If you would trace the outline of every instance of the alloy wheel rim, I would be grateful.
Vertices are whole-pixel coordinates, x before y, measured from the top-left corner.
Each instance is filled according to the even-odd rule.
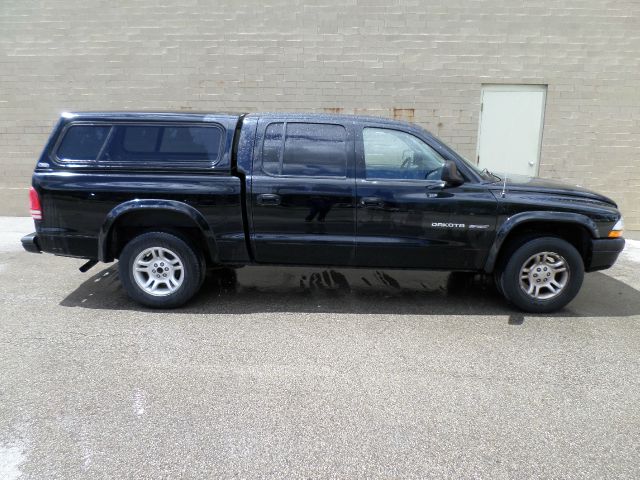
[[[538,300],[547,300],[555,297],[562,293],[568,284],[570,273],[569,266],[565,258],[554,252],[546,251],[537,253],[529,257],[523,264],[519,273],[519,281],[520,287],[525,294],[531,298]]]
[[[179,256],[169,249],[162,247],[153,247],[143,250],[135,259],[132,266],[132,271],[134,279],[139,287],[146,293],[155,296],[165,296],[173,294],[179,289],[183,282],[184,278],[184,268],[183,263]]]

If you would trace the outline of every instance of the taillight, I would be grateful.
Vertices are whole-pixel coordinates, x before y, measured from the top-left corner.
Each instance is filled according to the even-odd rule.
[[[30,211],[31,215],[34,220],[42,220],[42,213],[40,201],[39,196],[36,190],[31,186],[29,191],[30,207]]]

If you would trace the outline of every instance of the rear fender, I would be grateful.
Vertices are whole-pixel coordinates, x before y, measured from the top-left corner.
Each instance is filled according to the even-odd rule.
[[[109,257],[109,242],[115,222],[123,215],[131,212],[150,211],[161,211],[163,210],[184,215],[190,219],[200,230],[206,240],[207,245],[210,255],[212,261],[217,261],[217,251],[214,234],[204,216],[197,210],[188,204],[173,200],[155,199],[143,199],[139,200],[131,200],[123,203],[113,208],[107,215],[99,232],[98,245],[98,260],[105,262],[114,260]]]

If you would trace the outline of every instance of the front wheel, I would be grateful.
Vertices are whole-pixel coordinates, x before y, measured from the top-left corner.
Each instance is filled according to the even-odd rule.
[[[163,232],[149,232],[136,237],[125,246],[119,258],[119,275],[123,286],[130,297],[137,302],[153,308],[174,308],[182,305],[192,298],[199,289],[203,280],[202,263],[197,251],[183,239],[171,234]]]
[[[526,241],[512,250],[498,278],[499,288],[510,303],[524,311],[538,313],[546,313],[555,311],[567,305],[578,293],[582,285],[584,274],[584,264],[581,256],[574,246],[564,240],[554,237],[540,237]]]

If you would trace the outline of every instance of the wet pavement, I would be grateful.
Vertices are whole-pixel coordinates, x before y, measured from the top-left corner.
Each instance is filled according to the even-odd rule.
[[[155,312],[130,302],[120,287],[115,265],[99,265],[86,274],[76,271],[83,261],[26,253],[14,248],[9,234],[0,239],[0,478],[344,478],[470,478],[638,478],[640,474],[640,282],[640,242],[634,243],[613,270],[586,275],[583,289],[576,300],[556,315],[524,315],[506,305],[488,280],[472,275],[383,270],[249,267],[214,271],[202,291],[185,309]]]
[[[495,289],[490,278],[468,273],[430,272],[402,270],[350,269],[294,267],[253,267],[234,269],[221,269],[210,272],[201,292],[183,309],[163,311],[170,315],[201,314],[243,314],[277,312],[412,315],[506,315],[510,324],[524,322],[525,315],[508,305]],[[562,317],[629,316],[640,314],[640,292],[629,285],[601,272],[587,274],[580,297],[557,315]],[[101,269],[60,301],[60,306],[105,310],[151,311],[130,301],[119,284],[117,263]],[[541,316],[526,314],[529,319]]]

